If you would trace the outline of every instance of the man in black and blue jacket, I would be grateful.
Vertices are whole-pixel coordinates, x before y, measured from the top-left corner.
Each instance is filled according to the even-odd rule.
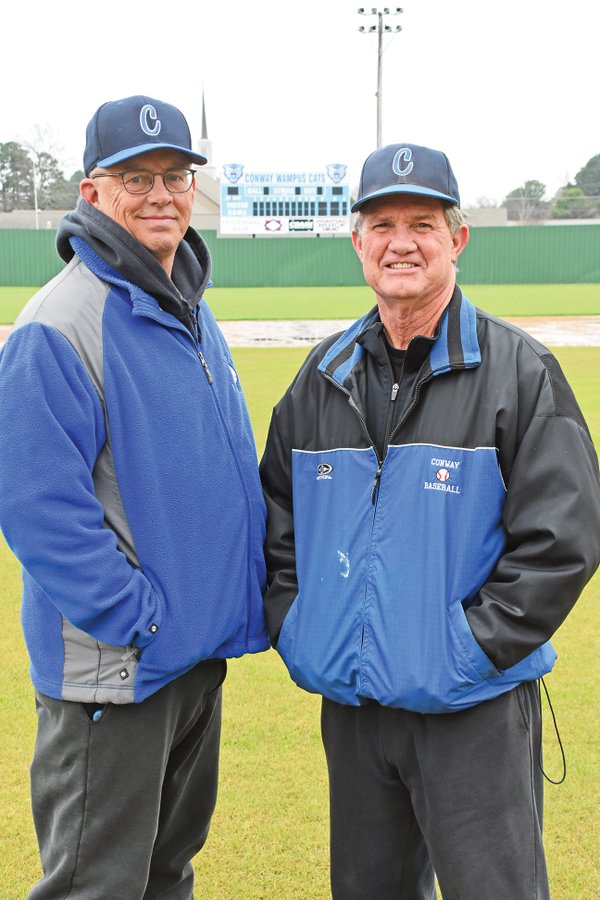
[[[56,245],[67,266],[25,307],[0,355],[0,526],[23,567],[23,625],[36,694],[38,732],[31,776],[33,810],[44,875],[28,896],[37,900],[60,897],[134,900],[160,896],[191,900],[193,892],[192,858],[206,841],[217,792],[221,696],[227,658],[268,648],[262,603],[265,574],[263,550],[265,512],[251,427],[242,391],[228,347],[202,295],[210,283],[210,257],[203,239],[189,226],[194,200],[194,166],[207,160],[192,150],[188,124],[179,109],[156,99],[135,96],[102,105],[89,123],[79,206],[61,221]]]
[[[356,203],[353,242],[378,305],[342,334],[331,337],[314,349],[274,412],[261,470],[268,511],[266,616],[271,637],[297,685],[323,695],[322,732],[330,778],[332,892],[335,900],[431,900],[436,874],[444,896],[466,900],[541,900],[549,896],[542,840],[542,785],[538,680],[551,670],[556,656],[549,640],[569,612],[600,560],[600,484],[597,459],[583,416],[554,356],[530,336],[474,307],[455,283],[455,265],[468,240],[454,175],[444,153],[407,143],[378,148],[365,162]]]

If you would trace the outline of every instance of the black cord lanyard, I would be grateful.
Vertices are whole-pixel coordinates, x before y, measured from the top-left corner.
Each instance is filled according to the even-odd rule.
[[[559,785],[565,781],[567,772],[566,758],[564,749],[558,728],[555,714],[552,705],[547,687],[543,678],[540,679],[545,692],[549,708],[551,713],[555,731],[560,749],[562,758],[563,772],[560,780],[554,780],[547,775],[543,768],[542,755],[542,727],[540,727],[540,739],[538,758],[538,763],[541,771],[545,779],[549,782],[555,785]],[[540,707],[540,726],[542,725],[542,714],[541,691],[538,681],[538,696]]]

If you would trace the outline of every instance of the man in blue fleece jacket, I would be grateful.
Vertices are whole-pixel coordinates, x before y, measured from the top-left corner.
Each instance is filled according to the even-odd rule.
[[[193,898],[192,859],[206,841],[217,792],[221,694],[227,659],[269,647],[262,613],[264,512],[254,440],[242,391],[227,345],[202,295],[210,283],[210,257],[204,241],[189,227],[195,191],[194,166],[207,161],[192,149],[188,124],[179,109],[149,97],[137,96],[102,104],[88,125],[79,206],[61,221],[56,245],[67,266],[27,304],[0,355],[0,528],[23,567],[22,619],[36,695],[38,732],[31,772],[32,805],[44,873],[29,898],[186,898]]]

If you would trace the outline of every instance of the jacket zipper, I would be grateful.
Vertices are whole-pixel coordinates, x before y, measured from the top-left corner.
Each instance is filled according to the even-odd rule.
[[[354,411],[359,420],[363,431],[376,456],[378,465],[371,493],[371,500],[373,507],[377,506],[378,492],[383,464],[391,440],[403,424],[418,402],[421,386],[432,378],[433,372],[429,374],[416,383],[413,400],[406,410],[404,415],[388,436],[385,448],[386,454],[381,458],[368,431],[366,422],[355,403],[350,392],[326,372],[322,372],[324,376],[336,388],[341,391],[348,397],[350,406]],[[360,664],[359,668],[362,673],[362,660],[365,631],[365,613],[361,617]],[[399,389],[399,384],[394,382],[390,398],[391,402],[395,402]],[[373,512],[369,542],[369,553],[372,547],[372,535],[376,513],[376,507]],[[367,584],[365,588],[365,599],[364,604],[366,607],[366,596]]]
[[[194,313],[189,313],[192,320],[193,329],[192,338],[194,342],[196,353],[198,357],[207,378],[209,385],[213,383],[213,377],[208,365],[200,348],[200,344],[202,339],[202,335],[198,320],[198,305],[197,305]]]
[[[371,496],[372,502],[375,506],[384,460],[391,441],[405,422],[409,415],[415,407],[418,401],[421,388],[434,374],[430,373],[416,383],[413,399],[400,420],[388,436],[385,447],[386,453],[381,457],[368,431],[366,422],[355,403],[350,392],[326,372],[322,372],[323,376],[337,389],[341,391],[348,397],[350,406],[357,416],[362,427],[363,432],[374,451],[378,462],[378,466],[375,476]],[[390,399],[394,403],[400,387],[398,383],[393,383]]]
[[[418,401],[420,392],[422,386],[431,379],[433,373],[431,373],[426,376],[416,383],[415,390],[412,402],[407,408],[403,416],[388,436],[387,445],[388,446],[394,437],[405,422],[409,415],[415,407]]]
[[[323,372],[324,377],[331,382],[334,387],[342,392],[348,397],[350,406],[358,418],[362,428],[363,432],[374,452],[378,463],[378,467],[376,472],[371,495],[372,504],[375,505],[383,463],[383,459],[380,455],[368,431],[366,422],[355,403],[350,392],[336,381],[328,373]]]
[[[384,459],[381,458],[368,431],[366,421],[355,404],[350,392],[331,377],[328,373],[323,373],[324,377],[331,382],[334,387],[340,390],[348,397],[350,406],[354,411],[359,420],[363,431],[375,453],[378,465],[371,493],[371,502],[373,507],[373,511],[369,541],[369,553],[371,552],[372,544],[372,536],[375,520],[378,495],[378,491]],[[359,659],[360,659],[359,668],[360,672],[362,673],[362,660],[365,632],[366,606],[367,599],[366,594],[368,587],[368,580],[365,586],[365,595],[361,620],[360,652]],[[359,676],[362,680],[362,674]]]
[[[383,458],[379,460],[379,463],[374,482],[371,494],[371,500],[373,504],[375,504],[378,491],[383,463],[389,446],[390,437],[385,442],[385,453]],[[395,401],[400,387],[398,383],[393,383],[390,399],[390,408],[388,414],[388,423],[391,417],[392,405]],[[387,430],[387,423],[386,425],[386,432]]]
[[[198,357],[206,375],[209,384],[212,384],[213,380],[212,374],[201,351],[197,345],[197,353]]]
[[[252,547],[253,529],[252,525],[253,517],[253,512],[251,508],[249,495],[238,458],[238,454],[233,445],[229,429],[224,419],[220,405],[215,394],[213,392],[213,401],[224,432],[227,443],[230,449],[235,468],[242,488],[247,511],[247,535],[248,547]],[[202,334],[198,320],[199,309],[197,305],[194,316],[193,332],[191,336],[194,343],[197,356],[205,373],[209,385],[213,385],[213,377],[205,358],[200,348],[200,344],[202,340]],[[248,591],[248,598],[246,604],[246,640],[249,644],[250,637],[254,622],[251,614],[252,610],[250,589]],[[250,565],[248,560],[247,571],[249,584]]]

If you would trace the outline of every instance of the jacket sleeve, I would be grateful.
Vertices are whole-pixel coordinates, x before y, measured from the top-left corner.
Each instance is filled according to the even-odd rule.
[[[546,370],[533,412],[521,426],[516,451],[507,484],[507,495],[504,509],[505,549],[489,579],[480,590],[478,601],[465,612],[477,642],[499,670],[508,669],[549,639],[565,619],[600,562],[600,483],[597,457],[585,422],[572,392],[555,358],[549,354],[541,358]],[[535,389],[533,379],[521,388],[530,393]]]
[[[267,590],[264,602],[267,625],[272,644],[276,645],[283,622],[298,592],[295,557],[292,493],[292,464],[289,426],[285,426],[285,396],[273,413],[264,454],[260,466],[260,470],[267,510],[267,525],[265,547],[265,555],[267,566]]]
[[[94,492],[93,472],[96,459],[107,438],[102,404],[84,365],[67,340],[55,330],[39,323],[31,323],[15,330],[0,353],[0,526],[7,542],[30,576],[69,622],[99,640],[113,645],[145,647],[153,638],[161,619],[158,596],[141,570],[132,566],[118,547],[115,533],[104,525],[104,511]]]

